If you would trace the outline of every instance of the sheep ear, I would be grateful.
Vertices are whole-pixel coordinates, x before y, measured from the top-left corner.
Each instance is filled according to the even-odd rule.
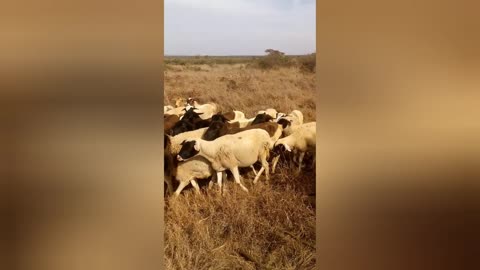
[[[197,141],[196,143],[195,141],[194,148],[196,151],[200,151],[199,145]]]

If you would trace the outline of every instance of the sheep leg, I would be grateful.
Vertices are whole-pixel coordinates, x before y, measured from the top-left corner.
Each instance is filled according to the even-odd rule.
[[[257,174],[257,173],[253,165],[250,166],[253,171],[256,176]]]
[[[201,194],[199,186],[195,179],[192,179],[191,182],[192,185],[195,189],[198,194]]]
[[[220,194],[224,194],[222,192],[222,172],[218,171],[217,174],[217,183],[219,187]]]
[[[173,194],[173,185],[172,181],[171,176],[167,174],[167,175],[164,176],[165,181],[167,184],[167,188],[168,194]]]
[[[263,166],[262,167],[259,171],[259,172],[255,178],[254,179],[253,183],[256,184],[260,176],[265,169]]]
[[[270,176],[269,165],[266,159],[266,157],[263,157],[262,161],[261,159],[262,167],[263,168],[265,169],[266,180],[268,183],[270,179],[269,176]]]
[[[240,180],[240,176],[238,167],[235,167],[231,169],[233,175],[235,180],[236,184],[240,185],[240,186],[244,191],[248,192],[248,189],[242,184]],[[258,177],[260,174],[257,175],[257,176]]]
[[[175,192],[175,196],[179,196],[181,192],[189,183],[188,181],[184,181],[180,182],[180,183],[176,191]]]
[[[164,167],[168,168],[166,169],[168,170],[164,171],[164,179],[167,184],[167,189],[169,194],[173,194],[173,186],[172,179],[174,167],[174,165],[172,157],[170,155],[168,156],[167,157],[167,164],[164,164]]]
[[[298,161],[299,165],[298,172],[299,173],[301,172],[303,157],[304,159],[305,152],[300,152]]]
[[[294,167],[296,162],[296,157],[297,153],[295,149],[294,151],[289,154],[291,154],[290,157],[290,167]]]
[[[292,158],[293,162],[297,163],[297,152],[295,148],[292,152]]]
[[[209,191],[213,186],[214,182],[217,178],[217,175],[215,174],[213,174],[208,186]]]
[[[280,157],[280,155],[278,155],[274,157],[272,163],[272,173],[275,173],[276,166]]]
[[[254,185],[257,182],[262,172],[265,170],[266,180],[269,181],[269,165],[267,161],[267,157],[265,153],[264,153],[260,155],[260,160],[262,164],[262,168],[260,169],[259,174],[255,177],[254,181]]]

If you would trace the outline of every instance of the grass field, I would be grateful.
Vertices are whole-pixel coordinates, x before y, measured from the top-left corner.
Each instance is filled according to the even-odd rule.
[[[315,168],[307,168],[299,175],[294,174],[296,168],[285,162],[280,162],[276,172],[272,175],[269,185],[262,176],[259,183],[253,187],[253,172],[247,169],[241,170],[243,182],[250,191],[248,194],[235,186],[230,173],[225,184],[225,196],[220,196],[215,185],[210,191],[205,186],[209,180],[199,181],[202,191],[201,195],[196,194],[192,188],[185,188],[177,200],[166,197],[165,222],[165,261],[167,269],[313,269],[315,265],[315,207],[314,200],[315,184]],[[173,104],[176,97],[197,97],[200,102],[216,102],[224,112],[232,109],[244,112],[247,117],[253,117],[259,109],[274,108],[281,112],[288,113],[294,109],[302,110],[306,122],[315,121],[315,104],[314,100],[315,80],[315,73],[306,72],[294,65],[272,69],[261,69],[252,67],[253,58],[235,59],[228,65],[225,57],[216,62],[214,57],[209,57],[209,62],[198,64],[198,58],[181,58],[182,62],[166,60],[164,104]],[[310,161],[306,160],[308,166]]]

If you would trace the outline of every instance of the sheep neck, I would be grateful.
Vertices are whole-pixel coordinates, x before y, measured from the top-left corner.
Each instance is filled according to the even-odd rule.
[[[212,141],[200,140],[199,149],[200,147],[199,155],[203,156],[205,158],[210,162],[212,163],[215,161],[216,155],[220,146],[218,143],[214,143],[214,141]]]

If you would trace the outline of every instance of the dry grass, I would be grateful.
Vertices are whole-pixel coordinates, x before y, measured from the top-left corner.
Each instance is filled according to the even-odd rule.
[[[268,185],[263,176],[257,185],[252,186],[253,172],[246,168],[241,170],[243,182],[251,192],[246,193],[234,185],[230,172],[225,183],[225,195],[221,196],[216,185],[209,191],[206,186],[207,180],[199,180],[203,194],[196,194],[191,187],[187,187],[177,199],[166,198],[165,221],[165,261],[167,269],[313,269],[315,265],[315,207],[313,194],[315,190],[315,173],[313,168],[307,168],[299,175],[294,174],[295,168],[281,160]],[[234,109],[243,111],[248,117],[252,117],[256,111],[271,107],[287,113],[294,109],[299,109],[304,113],[306,122],[315,121],[314,85],[314,74],[305,73],[295,68],[282,68],[277,70],[263,71],[246,67],[243,63],[231,65],[170,65],[166,72],[165,91],[165,104],[172,104],[175,97],[197,96],[201,101],[213,101],[220,105],[224,111]],[[306,165],[311,161],[306,158]]]
[[[288,113],[295,109],[299,109],[304,113],[305,121],[315,121],[315,103],[314,99],[315,79],[315,73],[305,73],[295,67],[266,71],[247,67],[243,63],[233,65],[217,65],[213,67],[206,65],[190,65],[184,66],[172,65],[165,71],[165,94],[164,103],[173,105],[175,97],[196,97],[205,102],[211,101],[220,105],[222,110],[241,110],[249,117],[253,117],[257,111],[269,108],[275,108],[280,111]]]

